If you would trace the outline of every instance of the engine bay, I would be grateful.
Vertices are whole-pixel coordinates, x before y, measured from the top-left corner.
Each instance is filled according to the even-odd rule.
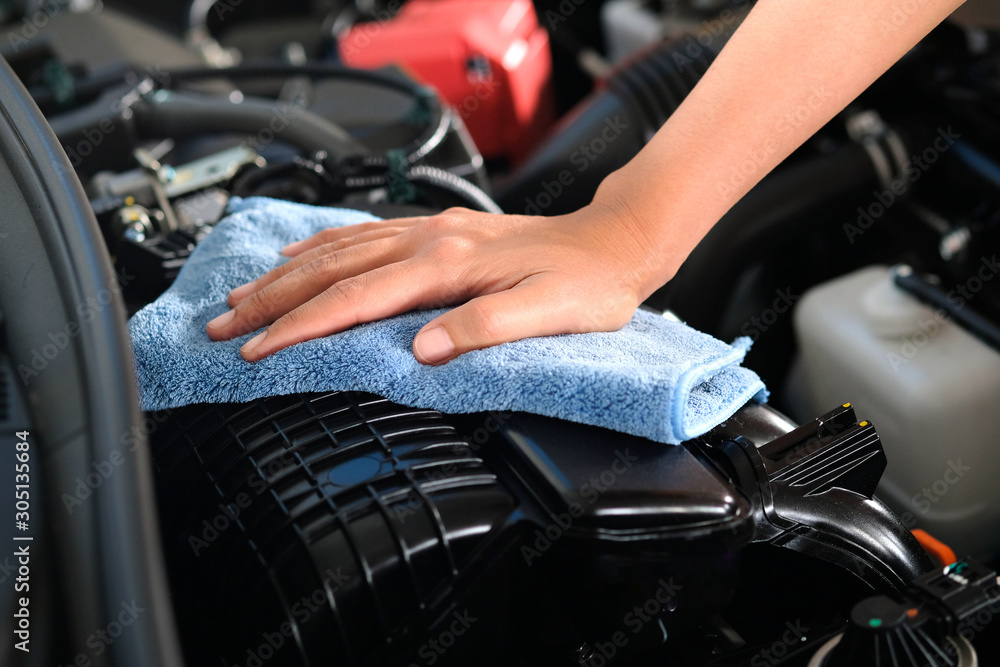
[[[296,395],[146,413],[164,557],[183,658],[188,665],[658,665],[679,666],[1000,665],[994,617],[999,608],[1000,476],[1000,280],[1000,31],[976,20],[945,22],[749,193],[711,231],[671,280],[643,304],[724,340],[753,339],[746,362],[772,390],[768,405],[750,404],[706,435],[674,447],[610,431],[521,413],[447,415],[356,392]],[[127,2],[72,1],[5,8],[0,52],[44,115],[84,189],[130,316],[162,294],[235,198],[262,197],[363,210],[385,219],[430,214],[455,206],[490,212],[557,215],[590,203],[600,181],[635,155],[685,98],[751,6],[747,1],[391,0]],[[958,559],[945,560],[912,531],[953,549]],[[475,28],[484,17],[498,28],[486,35]],[[792,109],[786,121],[794,126],[808,110]]]

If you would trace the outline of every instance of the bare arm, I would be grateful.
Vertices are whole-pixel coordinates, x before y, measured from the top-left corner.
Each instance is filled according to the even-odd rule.
[[[605,179],[591,204],[572,214],[548,218],[510,215],[496,216],[456,208],[435,216],[386,221],[323,232],[284,251],[294,259],[263,277],[230,293],[231,311],[208,325],[208,336],[221,341],[272,324],[241,348],[242,356],[252,362],[290,345],[412,309],[464,303],[427,324],[414,340],[414,354],[422,363],[443,363],[467,351],[530,336],[617,329],[625,324],[641,301],[671,278],[700,239],[746,192],[962,3],[958,0],[760,0],[705,75],[647,146],[628,164]]]
[[[629,208],[638,228],[670,258],[661,274],[650,277],[659,284],[646,287],[650,293],[669,279],[703,236],[746,192],[847,105],[959,5],[963,0],[820,0],[802,3],[783,0],[760,0],[698,84],[650,142],[635,158],[605,181],[608,197],[621,199],[617,206]],[[915,14],[904,14],[903,8],[917,7]],[[643,185],[629,190],[628,183]]]

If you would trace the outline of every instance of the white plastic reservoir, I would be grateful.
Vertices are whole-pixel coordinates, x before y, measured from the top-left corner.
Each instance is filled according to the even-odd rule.
[[[853,402],[859,418],[871,420],[883,440],[889,464],[878,491],[879,497],[899,513],[910,528],[923,528],[962,554],[983,558],[1000,551],[1000,355],[949,319],[946,314],[923,305],[893,284],[889,267],[869,267],[813,288],[802,297],[793,316],[801,357],[801,375],[804,405],[814,417],[843,402]]]

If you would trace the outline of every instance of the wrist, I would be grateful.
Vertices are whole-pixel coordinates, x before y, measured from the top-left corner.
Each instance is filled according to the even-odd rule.
[[[687,248],[681,241],[672,221],[668,206],[657,206],[641,182],[632,178],[623,168],[607,176],[599,187],[591,203],[585,208],[599,219],[602,228],[613,231],[618,243],[630,248],[630,268],[636,279],[636,288],[639,298],[643,300],[673,277],[694,246]]]

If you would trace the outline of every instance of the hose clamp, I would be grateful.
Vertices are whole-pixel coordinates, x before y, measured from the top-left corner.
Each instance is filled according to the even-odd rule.
[[[900,135],[886,123],[876,110],[864,110],[848,116],[846,123],[846,129],[851,140],[860,145],[868,154],[871,160],[881,187],[885,190],[891,190],[900,195],[905,194],[909,186],[909,182],[906,178],[907,169],[910,164],[905,145]]]

